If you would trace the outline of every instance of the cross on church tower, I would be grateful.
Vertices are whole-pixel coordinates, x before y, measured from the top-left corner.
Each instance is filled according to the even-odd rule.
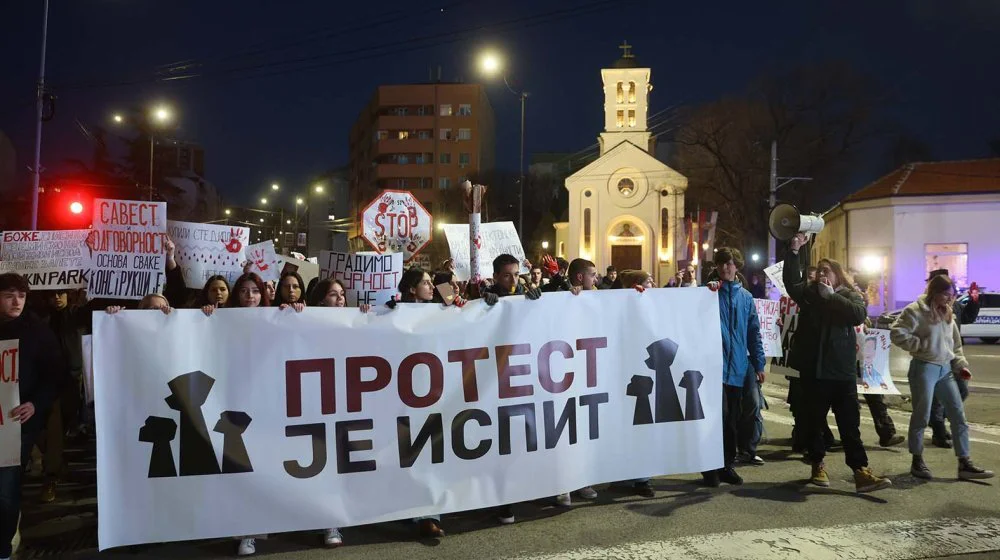
[[[633,47],[626,42],[628,41],[624,41],[618,48],[623,51],[622,58],[628,59],[630,58],[634,58],[634,55],[630,51]]]

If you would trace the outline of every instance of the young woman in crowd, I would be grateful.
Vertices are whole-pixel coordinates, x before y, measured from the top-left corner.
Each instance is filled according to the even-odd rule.
[[[311,307],[346,307],[346,291],[343,283],[339,279],[327,278],[317,282],[314,286],[311,292],[307,303]],[[369,304],[361,304],[357,307],[365,314],[372,308]]]
[[[932,400],[936,397],[943,405],[952,429],[955,453],[958,458],[958,478],[965,480],[993,478],[994,473],[975,466],[970,458],[970,446],[963,402],[954,376],[958,375],[967,380],[972,378],[967,359],[964,355],[958,320],[953,311],[955,292],[954,285],[947,275],[937,275],[929,280],[924,294],[904,309],[891,328],[891,341],[912,355],[908,376],[913,406],[909,424],[908,445],[912,456],[911,475],[928,480],[933,476],[922,457],[924,432],[930,418]]]
[[[198,307],[212,306],[219,307],[225,307],[229,301],[230,297],[230,287],[228,282],[224,276],[220,275],[216,275],[209,278],[202,289],[198,301]]]
[[[636,286],[640,286],[644,289],[650,289],[655,287],[651,276],[649,273],[642,270],[624,270],[617,276],[621,281],[621,288],[635,288]]]
[[[430,274],[418,267],[413,267],[403,272],[398,288],[401,303],[431,303],[435,298],[435,291]],[[431,538],[439,538],[445,536],[445,531],[441,528],[439,515],[415,518],[414,522],[418,524],[419,532],[422,537]]]
[[[798,254],[807,241],[805,235],[799,234],[792,240],[784,262],[783,279],[789,295],[800,308],[799,321],[790,356],[790,367],[800,372],[801,402],[804,433],[804,442],[809,448],[809,457],[812,462],[811,483],[825,488],[831,484],[823,461],[826,452],[823,431],[828,410],[833,409],[844,450],[846,463],[853,470],[857,493],[869,492],[891,486],[891,481],[872,473],[860,434],[860,414],[857,395],[857,363],[855,327],[864,323],[867,316],[867,309],[861,294],[853,289],[853,282],[837,261],[825,259],[818,262],[818,281],[810,284],[803,279]]]
[[[296,272],[286,272],[280,277],[276,305],[297,303],[305,301],[305,284],[300,275]]]
[[[271,303],[265,284],[256,273],[244,273],[234,284],[236,295],[228,300],[226,307],[231,308],[245,308],[268,307]],[[240,537],[237,554],[241,556],[253,555],[256,551],[256,537]],[[330,528],[324,532],[324,544],[329,547],[336,547],[344,543],[338,528]],[[281,308],[292,307],[299,313],[304,307],[304,302],[300,301],[281,303]],[[217,307],[213,305],[207,305],[201,309],[207,316],[211,316]],[[301,282],[297,285],[301,286]]]

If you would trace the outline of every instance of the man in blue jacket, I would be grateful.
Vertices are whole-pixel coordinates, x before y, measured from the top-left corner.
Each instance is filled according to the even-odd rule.
[[[722,482],[739,485],[744,482],[733,467],[735,461],[745,380],[745,376],[754,371],[759,382],[763,382],[765,362],[759,319],[752,296],[740,283],[737,274],[743,263],[742,255],[737,249],[721,248],[715,255],[714,261],[720,278],[718,285],[720,319],[722,335],[723,367],[723,428],[724,468],[703,473],[706,485],[717,486]]]

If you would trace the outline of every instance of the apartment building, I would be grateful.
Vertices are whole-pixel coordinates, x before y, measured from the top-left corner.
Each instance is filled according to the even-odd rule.
[[[351,230],[352,248],[360,248],[360,212],[383,189],[410,190],[438,222],[464,219],[461,198],[456,188],[467,178],[482,179],[494,170],[495,120],[483,85],[460,83],[427,83],[421,84],[379,86],[350,131],[350,152],[349,175],[352,207],[355,223]]]

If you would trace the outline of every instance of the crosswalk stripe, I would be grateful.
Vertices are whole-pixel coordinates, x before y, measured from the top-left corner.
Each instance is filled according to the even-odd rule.
[[[951,518],[880,522],[826,527],[795,527],[720,533],[669,540],[632,543],[600,548],[583,548],[555,554],[516,557],[510,560],[589,560],[593,559],[652,560],[682,558],[694,560],[908,560],[1000,550],[1000,517],[971,518]]]

